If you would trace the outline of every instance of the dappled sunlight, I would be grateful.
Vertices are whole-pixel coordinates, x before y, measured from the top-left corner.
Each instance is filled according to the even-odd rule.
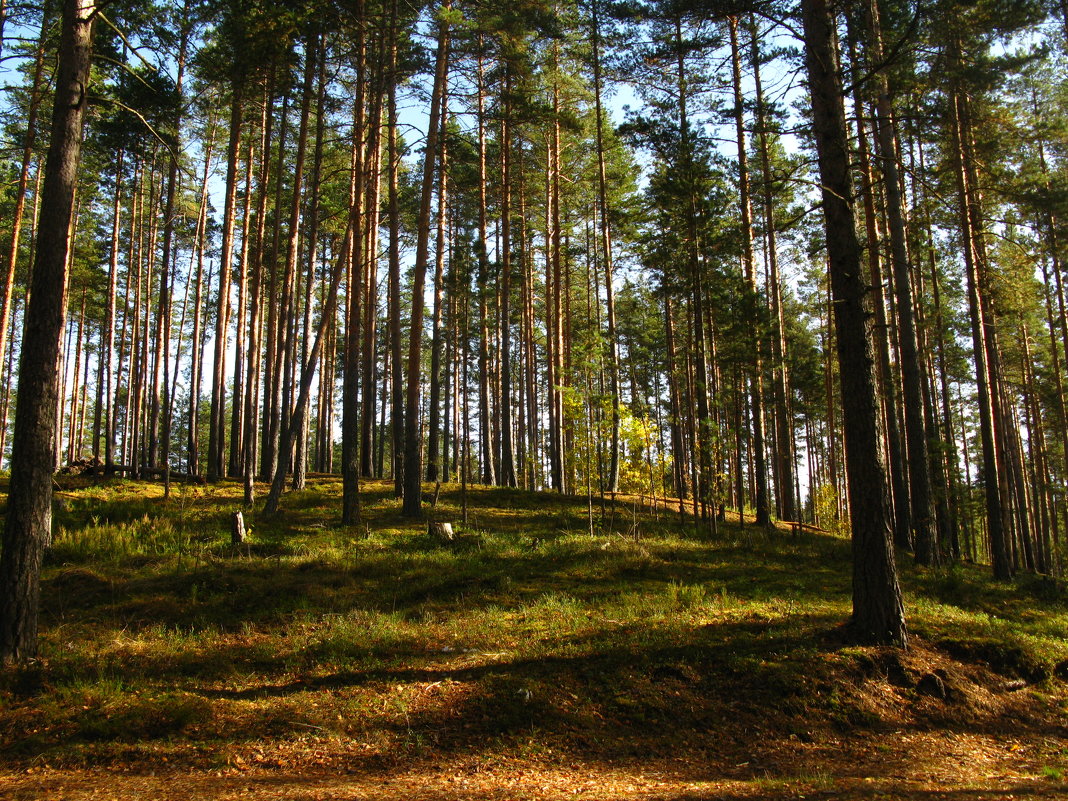
[[[0,707],[0,748],[15,765],[89,766],[134,772],[147,790],[169,797],[147,773],[181,770],[187,797],[238,797],[241,786],[285,798],[360,797],[375,776],[392,776],[401,795],[405,776],[425,778],[412,798],[562,797],[576,787],[589,798],[787,798],[799,793],[922,791],[921,778],[1004,788],[1012,764],[1020,781],[1047,782],[1061,767],[1063,703],[1059,688],[1021,689],[1011,681],[1040,682],[1065,655],[1063,604],[1027,616],[974,572],[908,574],[910,611],[923,637],[908,654],[842,645],[841,627],[849,614],[849,543],[831,535],[775,533],[747,539],[728,524],[717,541],[695,536],[691,525],[618,506],[630,519],[626,533],[603,526],[597,510],[591,536],[586,500],[475,487],[479,512],[454,544],[443,544],[400,516],[388,483],[367,485],[361,527],[337,528],[337,479],[315,477],[271,519],[250,513],[250,541],[237,549],[229,544],[228,513],[240,503],[240,487],[225,484],[147,503],[131,482],[75,488],[44,575],[43,664]],[[74,799],[94,793],[92,780],[59,770],[48,779]],[[457,521],[456,488],[448,485],[433,518]],[[998,750],[993,743],[1010,733],[1023,744],[1015,751]],[[950,580],[960,587],[957,605],[943,601]],[[936,675],[941,699],[920,689]]]

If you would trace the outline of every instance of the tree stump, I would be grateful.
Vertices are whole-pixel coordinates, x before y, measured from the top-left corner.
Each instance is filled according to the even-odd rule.
[[[239,545],[244,544],[246,537],[246,530],[242,512],[239,511],[232,514],[231,527],[232,545]]]
[[[427,534],[433,538],[445,543],[453,543],[457,540],[450,522],[443,522],[431,521],[428,525]]]

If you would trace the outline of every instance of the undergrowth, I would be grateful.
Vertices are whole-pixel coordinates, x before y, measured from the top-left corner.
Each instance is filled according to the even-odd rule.
[[[164,500],[158,485],[121,481],[65,487],[43,575],[42,660],[33,670],[4,673],[0,699],[0,756],[77,764],[161,758],[210,766],[265,742],[287,749],[312,740],[359,749],[359,758],[372,761],[445,752],[526,753],[530,749],[618,758],[638,748],[665,755],[737,726],[765,726],[792,737],[809,737],[812,726],[878,726],[881,716],[843,683],[874,657],[841,641],[840,628],[849,615],[849,541],[839,536],[800,536],[722,523],[717,540],[667,508],[654,509],[634,498],[594,502],[592,527],[586,499],[473,487],[468,524],[460,523],[460,488],[444,485],[432,519],[454,522],[458,542],[446,546],[428,535],[425,524],[404,520],[386,482],[364,485],[360,526],[340,527],[340,481],[319,477],[284,499],[282,513],[270,518],[245,510],[250,536],[243,546],[230,545],[229,514],[241,508],[241,486],[227,481],[212,487],[178,487]],[[997,586],[976,566],[903,573],[912,632],[953,658],[967,658],[1044,687],[1068,655],[1068,606],[1059,589],[1039,582]]]

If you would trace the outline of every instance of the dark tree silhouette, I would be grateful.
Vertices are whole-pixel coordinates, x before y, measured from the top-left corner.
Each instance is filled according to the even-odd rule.
[[[0,560],[0,663],[22,662],[36,657],[40,589],[39,576],[42,553],[50,538],[57,407],[60,371],[58,367],[65,312],[65,295],[71,228],[91,58],[92,28],[96,9],[94,0],[65,0],[50,139],[41,197],[41,210],[19,370],[19,402],[15,420],[7,517]]]
[[[862,276],[852,197],[849,150],[842,93],[833,46],[834,20],[827,0],[804,0],[802,7],[807,70],[821,185],[842,397],[847,476],[853,544],[853,635],[859,642],[907,645],[907,633],[891,538],[890,515],[885,470],[880,455],[874,375],[873,343],[869,317],[862,302],[867,291]]]

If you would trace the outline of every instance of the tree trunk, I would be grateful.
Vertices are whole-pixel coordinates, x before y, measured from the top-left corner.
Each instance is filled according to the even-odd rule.
[[[15,193],[15,204],[12,213],[12,226],[10,243],[0,296],[0,365],[5,362],[8,345],[7,332],[10,326],[10,314],[14,284],[20,246],[21,234],[30,170],[33,160],[37,128],[37,118],[42,98],[47,35],[51,25],[50,3],[45,3],[42,15],[41,29],[35,56],[33,77],[30,92],[21,162]]]
[[[366,148],[366,162],[368,166],[364,173],[366,188],[365,212],[367,219],[364,228],[367,241],[362,262],[366,265],[363,275],[364,279],[360,297],[364,300],[361,320],[362,358],[360,444],[360,474],[368,478],[375,474],[375,421],[376,417],[378,297],[377,267],[379,203],[381,188],[381,137],[382,91],[372,92],[371,108],[368,117],[368,142]],[[382,69],[377,70],[381,82]],[[379,63],[382,58],[380,46]]]
[[[739,180],[743,253],[743,270],[746,287],[753,300],[752,307],[757,308],[757,290],[754,267],[752,210],[746,139],[744,121],[740,50],[738,42],[738,23],[736,17],[730,16],[728,20],[732,51],[732,68],[734,83],[735,117],[738,152]],[[771,522],[768,498],[768,489],[764,435],[764,407],[761,356],[762,344],[758,335],[753,339],[751,354],[753,360],[748,378],[750,403],[750,422],[752,429],[752,461],[754,468],[755,491],[754,496],[757,526],[769,527]]]
[[[429,239],[433,189],[443,103],[447,78],[449,43],[448,24],[443,19],[438,22],[437,56],[423,167],[422,185],[417,232],[407,370],[407,385],[404,440],[404,477],[403,514],[408,517],[421,517],[421,486],[422,478],[420,422],[421,361],[424,309],[424,285],[429,256]],[[449,4],[443,4],[442,13],[448,12]]]
[[[795,455],[794,432],[786,358],[787,353],[774,213],[773,189],[768,138],[768,124],[760,71],[760,45],[755,16],[750,21],[752,44],[752,60],[756,99],[758,141],[763,177],[763,199],[768,269],[768,293],[772,316],[773,401],[775,408],[775,449],[779,481],[777,496],[780,516],[786,520],[799,521],[799,511],[795,505]]]
[[[348,292],[345,320],[345,362],[343,367],[341,468],[343,485],[342,525],[358,523],[360,514],[359,493],[361,446],[360,393],[359,374],[361,363],[361,324],[363,285],[367,273],[364,268],[366,236],[365,205],[366,162],[371,159],[363,141],[366,134],[365,110],[366,56],[366,35],[365,2],[357,2],[357,87],[354,108],[354,124],[351,163],[353,167],[352,190],[356,224],[352,232],[353,242],[347,282]],[[362,445],[363,458],[369,460],[370,442]],[[362,423],[369,429],[365,418]]]
[[[442,329],[445,258],[449,229],[447,223],[447,194],[448,190],[447,159],[447,148],[445,138],[445,127],[448,115],[446,103],[447,98],[443,96],[442,128],[439,161],[439,178],[436,236],[436,256],[433,289],[434,304],[432,320],[429,415],[427,447],[426,481],[437,482],[441,476],[441,410],[442,384],[441,375],[442,365],[443,333]],[[445,397],[448,382],[446,377],[445,386]]]
[[[264,248],[270,172],[273,120],[272,108],[274,79],[272,74],[264,86],[259,143],[260,160],[256,191],[254,251],[248,275],[248,305],[245,368],[244,404],[241,460],[240,467],[245,505],[251,507],[254,502],[255,487],[254,483],[258,459],[258,438],[260,378],[262,364],[261,341],[264,286]]]
[[[970,132],[963,98],[959,92],[953,92],[953,154],[960,206],[962,249],[964,254],[972,333],[973,357],[975,361],[987,519],[987,529],[990,542],[993,572],[997,580],[1009,580],[1013,572],[1007,541],[1005,508],[1008,501],[1004,491],[1004,456],[997,427],[1002,421],[999,412],[999,373],[996,367],[996,342],[993,338],[995,329],[982,272],[982,223],[974,185],[974,172],[969,169]]]
[[[888,471],[892,505],[894,541],[902,550],[912,550],[911,509],[908,494],[907,469],[899,422],[900,413],[896,380],[890,357],[890,326],[887,321],[883,279],[879,221],[876,209],[874,178],[871,163],[866,122],[863,115],[864,104],[860,85],[854,87],[854,106],[857,112],[856,128],[860,166],[860,186],[863,199],[865,227],[875,323],[876,373],[880,389],[888,464]],[[856,61],[854,46],[851,42],[851,50]]]
[[[513,487],[517,485],[515,468],[512,417],[512,366],[511,307],[512,283],[511,188],[512,131],[510,94],[512,90],[511,70],[507,69],[505,79],[505,97],[503,101],[500,144],[501,153],[501,246],[499,257],[502,275],[500,286],[500,394],[499,413],[501,436],[500,463],[500,483],[504,486]]]
[[[316,124],[312,171],[306,220],[308,235],[303,293],[303,317],[300,338],[299,360],[302,365],[308,361],[313,304],[320,230],[319,213],[322,184],[322,166],[324,147],[326,82],[325,67],[326,45],[325,38],[316,31],[314,35],[316,98]],[[305,488],[309,457],[310,414],[305,414],[294,459],[292,488],[296,490]],[[319,398],[331,394],[327,387],[332,378],[331,371],[325,366],[324,355],[331,350],[335,320],[330,320],[325,331],[325,342],[320,352],[320,362],[312,368],[319,371]],[[332,436],[327,430],[324,444],[326,450],[332,449]],[[352,245],[346,268],[346,274],[352,265]],[[359,232],[355,229],[351,235],[356,238]],[[324,262],[324,283],[326,278]]]
[[[880,161],[884,179],[884,189],[891,244],[891,255],[897,303],[898,339],[901,360],[905,433],[907,446],[911,529],[917,563],[929,566],[939,561],[924,414],[921,367],[912,294],[904,208],[893,129],[889,82],[885,72],[877,72],[875,78],[877,97],[875,112]],[[882,34],[877,0],[868,0],[867,10],[869,34],[870,64],[883,64]]]
[[[230,310],[230,294],[238,171],[240,138],[243,120],[243,77],[236,75],[233,81],[227,162],[227,171],[223,223],[222,245],[218,273],[218,293],[216,311],[215,340],[209,434],[207,475],[209,481],[219,480],[225,473],[225,368]]]
[[[600,207],[600,238],[603,251],[605,280],[610,392],[612,407],[611,432],[611,447],[609,459],[608,486],[610,492],[618,491],[620,446],[620,403],[619,360],[613,279],[613,256],[611,244],[610,211],[607,188],[603,130],[602,87],[598,7],[601,0],[592,0],[592,43],[596,138],[598,169],[598,188]]]
[[[40,590],[39,577],[42,553],[50,537],[52,504],[52,473],[58,386],[57,362],[63,326],[71,225],[91,59],[92,25],[95,9],[94,0],[66,0],[64,5],[50,141],[41,200],[41,211],[19,372],[19,403],[15,420],[8,506],[0,557],[0,664],[22,662],[36,657]]]
[[[187,413],[187,427],[188,473],[192,476],[199,476],[199,406],[202,384],[202,369],[204,360],[203,313],[204,261],[207,238],[207,217],[209,178],[215,130],[215,118],[213,114],[211,122],[208,143],[205,149],[195,246],[196,272],[195,301],[194,301],[189,394],[189,407]],[[207,283],[210,287],[210,276]],[[111,413],[114,417],[114,406]]]
[[[862,303],[867,290],[861,278],[860,249],[855,230],[849,152],[841,84],[835,68],[833,13],[826,0],[803,0],[802,8],[808,78],[821,183],[842,393],[853,548],[853,604],[852,631],[858,641],[906,646],[907,636],[901,591],[898,582],[892,545],[885,473],[879,449],[870,321]]]
[[[280,415],[283,422],[292,415],[294,403],[294,383],[297,377],[296,336],[296,324],[299,296],[296,285],[296,278],[301,228],[301,211],[309,126],[314,86],[318,40],[317,34],[309,34],[306,38],[304,50],[304,74],[301,89],[301,105],[291,191],[286,252],[280,302],[278,333],[282,339],[281,360],[281,396]],[[292,468],[288,460],[294,457],[291,452],[288,459],[280,465],[284,473]],[[302,431],[290,431],[293,448]],[[314,372],[314,366],[305,365],[304,369]]]
[[[400,156],[398,152],[398,125],[396,99],[396,82],[397,50],[395,25],[390,46],[390,86],[388,92],[388,194],[389,262],[388,294],[390,370],[390,404],[391,458],[394,498],[404,498],[404,438],[405,430],[401,314],[401,269],[400,244],[401,228],[399,204],[399,182]]]
[[[245,179],[242,206],[241,250],[238,258],[233,377],[233,400],[231,406],[229,448],[227,475],[233,477],[242,476],[246,450],[244,418],[247,408],[245,395],[249,385],[247,378],[249,363],[246,350],[247,334],[246,326],[252,303],[249,297],[250,283],[250,258],[253,244],[250,240],[253,196],[252,186],[255,169],[256,142],[250,135],[245,160]]]
[[[281,365],[283,357],[284,334],[280,333],[281,317],[278,265],[283,227],[278,220],[282,207],[284,182],[281,178],[288,152],[287,139],[289,128],[289,111],[290,91],[288,86],[283,93],[275,172],[274,215],[272,242],[268,255],[269,267],[265,277],[267,286],[265,300],[267,304],[265,334],[266,338],[262,368],[263,420],[261,428],[260,470],[264,480],[269,480],[274,475],[277,464],[279,432],[282,424],[281,395]]]
[[[481,479],[483,484],[496,484],[491,442],[488,310],[486,301],[488,273],[487,200],[486,196],[487,174],[486,168],[485,95],[483,67],[482,38],[480,33],[477,72],[477,123],[478,127],[479,193],[478,229],[479,241],[476,247],[478,261],[477,270],[477,285],[479,313],[479,354],[478,363],[479,385],[479,451],[481,467]]]
[[[326,331],[335,313],[339,288],[350,258],[352,237],[357,221],[356,207],[354,203],[349,211],[347,231],[343,239],[344,244],[339,254],[332,274],[326,303],[316,330],[314,343],[307,359],[301,368],[300,381],[292,412],[287,415],[281,432],[279,453],[271,486],[264,505],[264,512],[269,515],[276,513],[296,444],[296,437],[302,432],[316,366],[321,352]]]
[[[77,446],[78,432],[78,400],[82,386],[80,380],[82,358],[84,350],[83,344],[86,310],[87,288],[83,285],[74,347],[73,385],[71,391],[71,405],[67,429],[67,463],[71,464],[81,456]]]

